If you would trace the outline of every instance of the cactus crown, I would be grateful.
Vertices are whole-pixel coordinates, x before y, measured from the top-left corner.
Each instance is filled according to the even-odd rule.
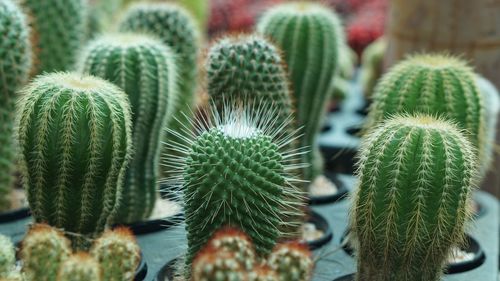
[[[450,247],[461,243],[464,236],[464,225],[470,216],[469,204],[471,188],[476,183],[475,154],[473,146],[456,126],[442,118],[438,118],[422,115],[395,117],[381,124],[366,135],[362,143],[358,165],[359,186],[354,197],[354,202],[351,212],[351,226],[358,254],[358,280],[438,280],[445,260],[449,255]]]
[[[246,272],[243,266],[239,262],[233,253],[225,251],[212,251],[208,249],[200,252],[193,262],[192,271],[192,280],[195,281],[218,280],[225,280],[244,281],[245,279]]]
[[[311,279],[314,263],[312,259],[312,255],[307,246],[301,243],[295,242],[290,242],[277,245],[269,257],[267,262],[268,266],[276,272],[279,278],[278,280],[285,281],[298,281],[309,280]]]
[[[102,273],[101,269],[98,263],[87,253],[81,252],[72,255],[61,264],[56,281],[92,281],[109,280],[107,279],[102,279]]]
[[[210,248],[214,251],[225,251],[232,252],[234,256],[243,267],[245,269],[249,270],[253,267],[254,263],[256,257],[253,245],[251,241],[246,234],[241,231],[234,228],[223,228],[215,233],[209,241],[205,247]]]

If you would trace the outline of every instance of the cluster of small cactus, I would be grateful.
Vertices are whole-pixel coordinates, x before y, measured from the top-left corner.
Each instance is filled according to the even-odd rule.
[[[12,188],[13,180],[12,176],[15,156],[14,153],[15,150],[12,136],[14,131],[14,123],[15,101],[17,97],[16,91],[27,81],[31,66],[31,48],[26,19],[20,8],[14,2],[8,1],[2,1],[0,4],[0,34],[2,34],[2,39],[0,43],[0,152],[0,211],[4,211],[10,208],[10,193]]]
[[[132,223],[149,217],[153,210],[156,200],[161,144],[167,117],[172,114],[178,94],[176,82],[177,74],[174,54],[169,48],[156,39],[141,35],[124,33],[126,34],[106,35],[97,39],[88,45],[82,56],[79,68],[81,72],[97,76],[112,82],[124,90],[130,101],[132,113],[132,144],[134,148],[134,154],[126,172],[123,189],[121,193],[120,205],[113,221],[121,223]]]
[[[0,280],[6,279],[9,280],[17,280],[18,274],[15,269],[15,265],[16,259],[14,246],[11,240],[7,236],[0,235]]]

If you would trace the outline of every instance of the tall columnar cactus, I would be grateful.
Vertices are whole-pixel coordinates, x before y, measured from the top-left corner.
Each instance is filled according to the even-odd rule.
[[[22,91],[18,114],[19,124],[18,136],[21,153],[21,169],[23,174],[25,187],[33,216],[37,222],[45,222],[69,232],[91,235],[101,232],[116,209],[121,183],[130,154],[131,146],[131,123],[130,110],[126,95],[117,87],[110,83],[96,77],[67,73],[55,73],[38,77]]]
[[[134,155],[125,175],[124,187],[115,221],[122,223],[130,223],[145,219],[151,215],[157,198],[159,166],[161,143],[164,134],[167,115],[173,111],[178,94],[176,83],[176,67],[173,54],[168,47],[164,46],[161,42],[146,36],[130,34],[104,36],[89,44],[84,53],[79,70],[105,79],[112,82],[125,91],[131,103],[133,128],[132,133],[132,141],[134,148]]]
[[[23,261],[23,271],[26,281],[56,281],[58,271],[61,263],[69,257],[71,253],[71,246],[69,240],[59,231],[47,225],[38,224],[31,227],[31,228],[22,242],[22,245],[20,253],[21,258]]]
[[[11,240],[7,237],[3,235],[0,235],[0,278],[8,278],[12,273],[14,271],[16,259],[14,246]]]
[[[304,135],[300,138],[302,146],[311,148],[310,153],[306,154],[304,162],[312,165],[306,171],[305,179],[312,180],[323,171],[323,164],[316,140],[325,112],[329,89],[337,69],[339,38],[341,27],[338,17],[328,8],[318,4],[301,2],[278,5],[266,12],[260,20],[257,28],[260,33],[270,37],[283,50],[285,60],[287,64],[297,107],[297,118],[299,125],[304,127]]]
[[[14,164],[14,151],[12,137],[14,130],[14,118],[13,113],[15,108],[16,90],[27,81],[31,65],[31,47],[29,41],[28,29],[25,17],[18,6],[9,0],[0,2],[0,34],[2,34],[2,40],[0,40],[0,148],[0,212],[10,208],[10,194],[13,180],[12,177],[12,172]]]
[[[86,0],[46,0],[42,1],[38,0],[18,0],[24,8],[29,17],[30,21],[32,36],[32,42],[35,53],[35,65],[37,73],[56,71],[70,70],[75,62],[78,51],[85,37],[86,31]]]
[[[131,32],[148,33],[154,35],[160,39],[176,53],[176,62],[178,73],[179,98],[173,100],[175,104],[172,118],[167,123],[167,127],[171,129],[165,136],[165,142],[174,141],[180,143],[184,141],[176,136],[175,132],[180,132],[184,126],[188,126],[191,122],[194,103],[195,93],[197,86],[197,61],[199,45],[199,33],[193,20],[189,14],[182,8],[176,5],[169,3],[139,3],[131,7],[125,15],[120,25],[121,32]],[[171,174],[166,167],[162,166],[162,174],[165,177]],[[161,154],[176,154],[178,152],[166,149]]]
[[[246,281],[246,271],[231,252],[223,251],[213,251],[209,250],[200,252],[193,262],[192,271],[192,278],[189,280],[196,281],[216,281],[221,280],[242,281]]]
[[[306,281],[311,279],[313,267],[314,264],[312,259],[312,255],[307,246],[296,242],[291,242],[279,245],[278,244],[269,257],[267,262],[268,266],[276,272],[280,281]]]
[[[91,250],[91,254],[98,262],[103,269],[102,276],[103,280],[108,281],[118,281],[133,280],[135,272],[139,264],[141,258],[140,253],[140,249],[131,231],[125,228],[118,228],[114,230],[105,232],[99,239],[97,239],[94,243]]]
[[[467,130],[471,142],[477,149],[479,163],[485,162],[485,121],[483,111],[483,101],[482,96],[476,84],[474,73],[463,61],[447,55],[433,54],[425,54],[411,57],[394,66],[378,83],[375,89],[366,125],[367,130],[377,123],[395,114],[402,113],[416,113],[431,114],[445,117],[456,122],[461,129]]]
[[[89,254],[84,252],[80,252],[72,255],[62,263],[59,269],[58,275],[56,281],[95,281],[108,280],[102,278],[102,271],[108,270],[106,268],[101,269],[99,265],[96,260],[92,258]]]
[[[359,185],[354,197],[354,203],[351,212],[351,226],[357,251],[358,261],[357,281],[405,280],[409,281],[424,280],[429,281],[440,280],[441,271],[452,247],[460,244],[464,236],[464,225],[470,216],[469,204],[471,189],[476,180],[476,160],[473,146],[456,126],[443,119],[417,115],[416,117],[396,117],[385,122],[365,136],[361,148],[358,166]]]

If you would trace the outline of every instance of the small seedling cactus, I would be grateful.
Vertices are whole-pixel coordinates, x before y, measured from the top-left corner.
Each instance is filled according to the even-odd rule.
[[[96,77],[66,73],[54,73],[38,77],[22,91],[18,114],[19,124],[18,136],[21,153],[21,169],[24,179],[24,183],[32,213],[37,222],[44,222],[68,232],[91,236],[101,232],[116,209],[121,183],[130,154],[131,146],[130,137],[131,127],[130,110],[126,95],[117,87],[110,83]],[[77,243],[75,247],[85,246]],[[76,240],[82,240],[76,235]]]
[[[210,248],[200,252],[194,260],[192,267],[192,281],[210,281],[223,280],[242,281],[246,281],[246,270],[239,262],[234,253],[226,251],[214,251]]]
[[[353,198],[354,202],[351,212],[351,227],[358,260],[356,281],[365,281],[405,280],[412,281],[420,280],[433,281],[440,280],[441,271],[452,247],[460,245],[464,237],[464,226],[470,215],[469,204],[471,190],[476,181],[475,173],[476,165],[475,152],[473,146],[457,127],[445,120],[422,115],[411,117],[395,117],[373,129],[364,138],[361,148],[358,166],[359,185]]]
[[[89,254],[84,252],[80,252],[72,255],[61,264],[56,281],[94,281],[109,280],[102,278],[102,271],[104,270],[108,270],[108,268],[101,270],[99,265],[96,260],[92,258]]]
[[[11,239],[3,235],[0,235],[0,278],[9,278],[12,274],[14,270],[15,266],[16,257],[15,256],[15,249]]]
[[[285,60],[288,66],[289,75],[293,88],[297,110],[298,125],[304,127],[304,133],[300,140],[300,146],[310,148],[310,152],[304,155],[304,162],[310,165],[305,174],[305,179],[311,181],[323,172],[323,163],[316,139],[322,123],[328,99],[328,90],[335,76],[338,58],[338,50],[341,27],[338,17],[330,9],[319,4],[304,2],[277,5],[266,12],[260,20],[257,28],[260,33],[271,38],[283,51]]]
[[[14,153],[14,145],[12,136],[14,131],[14,118],[13,113],[15,110],[16,91],[27,81],[31,65],[31,48],[29,40],[28,28],[25,17],[18,6],[11,1],[0,1],[0,34],[2,34],[2,39],[0,42],[0,147],[0,211],[5,211],[11,207],[10,193],[11,193],[13,181]]]
[[[296,242],[290,242],[278,245],[276,247],[270,255],[267,262],[268,266],[277,273],[278,280],[283,281],[306,281],[311,279],[314,264],[310,250],[308,249],[306,245]]]
[[[71,70],[76,60],[77,53],[84,39],[86,32],[86,10],[87,6],[85,0],[67,0],[63,1],[57,0],[18,0],[25,9],[25,11],[30,19],[32,43],[35,51],[35,57],[34,64],[37,73]]]
[[[251,241],[246,234],[241,231],[234,228],[223,228],[215,233],[206,245],[205,248],[209,248],[215,251],[226,251],[230,252],[234,254],[234,258],[243,266],[243,269],[249,270],[253,268],[256,257],[253,245]]]
[[[98,262],[101,268],[104,269],[102,273],[102,280],[107,281],[118,281],[133,280],[137,268],[141,258],[140,249],[131,231],[125,228],[117,228],[117,229],[105,232],[102,236],[95,241],[91,249],[91,254]]]
[[[248,273],[248,281],[280,281],[278,274],[268,266],[263,264],[256,266],[252,271]],[[308,279],[303,279],[305,280],[300,280],[303,281],[308,281]]]
[[[23,261],[23,273],[26,281],[56,281],[58,271],[61,263],[71,255],[71,247],[70,242],[63,234],[63,233],[47,225],[42,224],[38,224],[31,227],[23,241],[20,252],[20,256]]]
[[[125,91],[131,103],[133,128],[132,133],[132,141],[134,148],[134,155],[127,170],[119,208],[113,221],[120,223],[131,223],[149,218],[154,208],[157,196],[159,167],[161,143],[168,114],[172,114],[178,94],[176,83],[177,76],[174,55],[170,49],[157,40],[146,36],[135,34],[118,34],[104,36],[89,44],[84,52],[79,68],[81,72],[97,76],[112,82]]]

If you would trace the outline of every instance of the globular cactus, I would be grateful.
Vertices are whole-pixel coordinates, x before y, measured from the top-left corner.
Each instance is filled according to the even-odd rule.
[[[126,95],[117,87],[110,83],[96,77],[67,73],[55,73],[40,76],[22,90],[18,108],[18,137],[21,153],[21,160],[20,164],[28,199],[33,216],[37,222],[45,222],[55,227],[62,228],[67,232],[77,233],[75,242],[81,235],[91,236],[101,232],[116,209],[125,168],[131,153],[131,121],[129,104]],[[84,246],[78,244],[74,247]]]
[[[32,42],[35,53],[35,67],[36,73],[70,70],[76,61],[78,51],[85,37],[86,31],[86,10],[87,6],[85,0],[46,0],[42,1],[38,0],[18,0],[24,8],[30,20]]]
[[[378,82],[373,95],[373,102],[370,108],[365,131],[372,127],[377,123],[393,115],[400,113],[417,114],[415,113],[431,114],[444,117],[456,122],[461,129],[467,130],[470,140],[477,149],[479,163],[486,161],[485,152],[485,129],[484,108],[482,96],[477,86],[474,73],[464,62],[452,56],[436,54],[424,54],[410,57],[396,65]]]
[[[89,0],[88,3],[87,17],[86,21],[87,27],[86,34],[86,38],[93,38],[97,35],[108,30],[116,16],[119,12],[123,4],[123,0]]]
[[[189,280],[196,281],[247,281],[246,276],[246,271],[242,265],[238,262],[233,253],[225,251],[212,251],[210,248],[205,251],[201,251],[193,262],[192,269],[192,278]]]
[[[279,281],[307,281],[311,279],[314,264],[311,253],[306,245],[296,242],[290,242],[278,245],[277,245],[269,257],[267,261],[268,266],[277,273]]]
[[[248,281],[280,281],[278,274],[268,266],[262,264],[257,266],[250,272],[248,272]],[[301,280],[304,281],[309,281],[307,280]]]
[[[23,241],[20,252],[20,256],[23,262],[23,273],[26,281],[56,281],[58,271],[61,263],[69,257],[71,253],[71,247],[70,242],[60,231],[43,224],[38,224],[31,227]]]
[[[476,160],[473,146],[457,127],[444,119],[438,119],[424,115],[417,115],[413,117],[395,117],[381,124],[364,137],[361,147],[358,168],[359,185],[353,198],[354,202],[351,212],[351,227],[358,260],[356,281],[406,280],[410,281],[419,280],[434,281],[440,280],[441,270],[453,246],[457,246],[463,241],[465,224],[471,213],[469,208],[471,188],[476,182]]]
[[[319,4],[304,2],[277,5],[266,12],[260,20],[257,28],[260,33],[271,38],[283,51],[294,93],[297,107],[297,115],[298,125],[303,127],[303,135],[300,139],[301,146],[310,148],[310,152],[304,155],[304,162],[311,166],[305,171],[305,179],[311,181],[323,172],[323,163],[316,140],[325,112],[329,89],[337,69],[339,39],[341,31],[341,26],[338,17],[330,9]]]
[[[172,130],[169,130],[164,138],[165,142],[174,142],[185,144],[182,139],[178,138],[174,133],[182,131],[183,126],[190,126],[194,104],[195,92],[197,88],[197,63],[199,44],[199,32],[194,21],[185,9],[171,3],[139,3],[130,7],[119,25],[122,32],[133,32],[146,33],[156,36],[165,44],[173,50],[176,56],[176,62],[178,74],[177,83],[179,87],[179,98],[174,100],[174,109],[172,112],[172,116],[165,126]],[[163,165],[161,171],[163,178],[172,174]],[[175,151],[166,149],[162,151],[163,155],[179,154]]]
[[[3,236],[5,235],[0,235],[0,278],[7,278],[12,275],[13,271],[14,271],[16,259],[15,254],[15,249],[13,244],[9,237]]]
[[[102,280],[109,281],[120,281],[133,280],[135,272],[140,262],[141,257],[140,253],[140,249],[133,235],[129,229],[125,228],[118,228],[114,230],[105,232],[104,234],[95,241],[91,249],[91,254],[98,262],[103,269],[102,276]]]
[[[2,39],[0,42],[0,142],[0,211],[5,211],[11,207],[10,193],[12,188],[13,181],[12,172],[14,164],[14,146],[12,137],[14,130],[14,118],[16,94],[17,89],[27,81],[31,65],[31,48],[29,40],[28,28],[25,17],[18,6],[11,1],[0,1],[0,34],[2,34]]]
[[[102,272],[109,269],[107,268],[101,268],[95,259],[92,258],[89,254],[84,252],[80,252],[72,255],[61,264],[56,281],[95,281],[108,280],[102,278]]]
[[[241,264],[243,268],[247,270],[251,270],[254,265],[256,257],[253,245],[251,241],[246,234],[239,230],[234,228],[224,228],[217,231],[208,242],[204,248],[209,248],[215,251],[226,251],[230,252],[234,254],[234,258]]]
[[[125,178],[119,208],[113,221],[120,223],[131,223],[149,218],[154,208],[157,196],[159,167],[161,143],[168,114],[172,114],[178,94],[176,82],[177,75],[174,54],[158,40],[146,36],[134,34],[118,34],[116,35],[108,35],[98,39],[88,45],[82,56],[82,60],[78,68],[82,72],[97,76],[112,82],[125,91],[129,98],[132,110],[132,141],[134,148],[134,155],[128,167]]]

